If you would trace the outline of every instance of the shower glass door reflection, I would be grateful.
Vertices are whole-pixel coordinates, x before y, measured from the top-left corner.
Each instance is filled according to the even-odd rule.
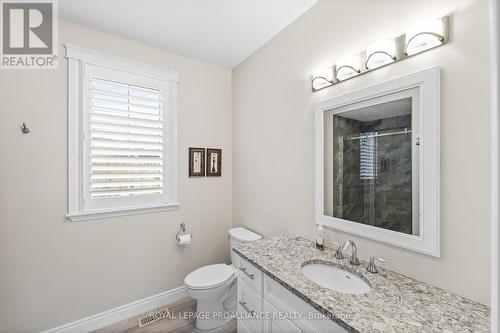
[[[419,122],[411,119],[417,116],[414,111],[416,101],[409,92],[400,93],[395,100],[378,99],[338,109],[326,114],[325,131],[325,156],[332,156],[326,159],[325,180],[332,185],[325,187],[325,215],[412,235],[419,235],[418,196],[418,129],[413,125]]]

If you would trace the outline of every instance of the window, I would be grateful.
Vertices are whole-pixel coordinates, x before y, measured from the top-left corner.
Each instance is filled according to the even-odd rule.
[[[69,143],[68,147],[69,165],[69,211],[67,217],[71,220],[82,220],[112,216],[175,209],[178,205],[176,198],[176,95],[177,75],[160,69],[94,53],[94,52],[66,45],[69,62]]]

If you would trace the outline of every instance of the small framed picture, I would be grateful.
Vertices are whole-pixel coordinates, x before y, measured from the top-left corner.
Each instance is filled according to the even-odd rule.
[[[189,177],[204,177],[205,175],[205,149],[203,148],[189,148]]]
[[[221,156],[222,152],[221,149],[215,149],[207,148],[207,156],[206,173],[207,177],[220,177],[221,175]]]

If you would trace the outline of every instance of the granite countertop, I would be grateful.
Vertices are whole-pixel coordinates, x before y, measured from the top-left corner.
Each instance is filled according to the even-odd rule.
[[[294,235],[286,234],[268,237],[248,244],[240,245],[232,250],[253,264],[293,293],[349,331],[356,332],[490,332],[490,311],[489,307],[384,268],[378,265],[379,274],[366,273],[366,262],[362,260],[360,266],[348,265],[348,256],[341,260],[333,258],[334,250],[327,248],[323,251],[318,250],[312,241]],[[345,294],[321,287],[304,276],[301,272],[301,268],[305,262],[320,262],[338,265],[367,280],[373,289],[369,293],[360,295]]]

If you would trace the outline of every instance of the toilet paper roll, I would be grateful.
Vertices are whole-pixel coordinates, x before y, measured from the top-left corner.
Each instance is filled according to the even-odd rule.
[[[181,234],[183,235],[179,235],[179,239],[178,240],[179,245],[189,245],[191,242],[191,238],[192,238],[191,234]]]

